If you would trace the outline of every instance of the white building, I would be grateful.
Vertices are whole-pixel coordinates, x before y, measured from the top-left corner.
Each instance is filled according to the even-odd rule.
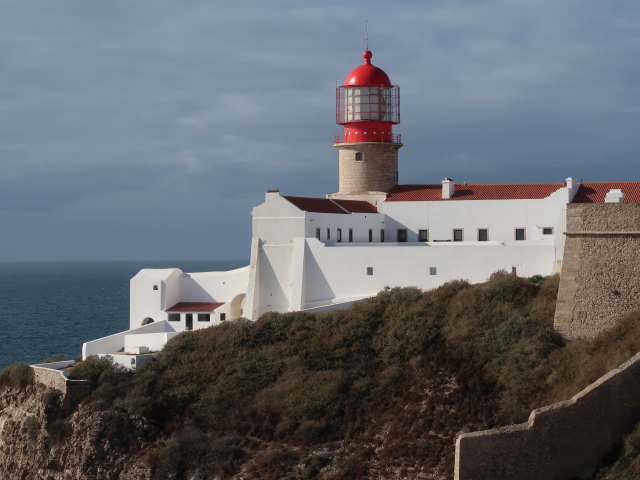
[[[638,182],[579,183],[570,178],[561,183],[509,184],[458,184],[447,178],[434,185],[397,185],[399,135],[393,133],[393,125],[399,123],[399,91],[384,72],[371,64],[371,52],[365,51],[363,64],[352,71],[337,92],[337,123],[344,125],[344,134],[337,137],[335,146],[339,151],[339,191],[322,198],[288,196],[269,189],[262,204],[254,207],[250,264],[244,268],[223,272],[185,273],[178,269],[143,269],[131,281],[130,330],[83,344],[83,358],[95,354],[111,354],[116,361],[132,367],[150,360],[148,352],[160,350],[171,337],[182,331],[199,329],[242,317],[255,321],[264,312],[317,311],[348,306],[355,301],[374,295],[386,286],[413,286],[429,290],[454,279],[483,282],[496,270],[505,270],[521,276],[548,275],[559,271],[563,253],[566,204],[573,202],[640,201]]]

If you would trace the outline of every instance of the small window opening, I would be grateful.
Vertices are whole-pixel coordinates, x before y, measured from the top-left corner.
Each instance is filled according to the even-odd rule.
[[[326,233],[326,239],[329,240],[330,240],[330,228],[327,228]]]
[[[320,228],[316,228],[315,233],[317,239],[320,240],[321,233],[321,229]]]
[[[463,229],[454,229],[453,232],[453,241],[456,242],[462,242],[463,240]]]
[[[363,161],[363,152],[355,152],[355,160],[358,161]]]
[[[384,229],[381,229],[380,232],[380,242],[384,243],[385,241],[385,233]]]
[[[200,322],[210,322],[210,314],[198,314],[197,317],[197,321]]]
[[[225,321],[226,319],[226,313],[220,313],[220,321]]]
[[[405,229],[398,229],[397,232],[397,242],[407,242],[407,230]]]
[[[429,275],[437,275],[437,267],[430,267],[429,270]]]
[[[544,227],[543,230],[543,235],[552,235],[553,233],[553,228],[551,227]]]
[[[478,241],[488,241],[488,229],[478,229]]]
[[[515,231],[515,240],[520,241],[525,240],[526,238],[526,233],[525,228],[516,228]]]
[[[179,322],[180,320],[180,314],[178,313],[169,313],[168,317],[168,321],[175,322]]]
[[[418,241],[421,242],[426,242],[430,241],[427,239],[429,238],[428,233],[428,229],[420,229],[418,235]]]
[[[339,228],[337,230],[337,242],[342,242],[342,230],[343,229]]]
[[[153,290],[156,291],[158,290],[158,285],[153,285]]]
[[[370,243],[373,242],[373,231],[374,230],[370,229],[368,231],[368,239]]]
[[[368,276],[372,276],[373,274],[373,267],[367,267],[366,271]]]
[[[353,229],[351,228],[350,227],[348,233],[349,237],[348,235],[348,240],[349,242],[353,242]]]

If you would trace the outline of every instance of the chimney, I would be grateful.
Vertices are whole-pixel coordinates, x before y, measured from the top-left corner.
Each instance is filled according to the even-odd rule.
[[[445,199],[450,199],[453,195],[455,191],[455,183],[452,179],[448,178],[444,178],[442,181],[442,198]]]
[[[270,198],[279,197],[280,195],[280,190],[278,189],[274,189],[270,190],[267,190],[265,197],[265,201],[269,199]]]
[[[621,189],[612,189],[606,194],[604,202],[607,203],[623,203],[624,199],[624,194]]]

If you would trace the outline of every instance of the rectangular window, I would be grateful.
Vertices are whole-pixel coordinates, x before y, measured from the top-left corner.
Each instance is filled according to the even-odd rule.
[[[372,276],[373,274],[373,267],[367,267],[366,271],[368,276]]]
[[[326,239],[329,240],[330,240],[330,228],[327,228],[326,235]]]
[[[478,241],[484,242],[482,241],[488,241],[488,229],[478,229]]]
[[[515,240],[519,241],[527,239],[526,238],[525,228],[516,228],[515,231]]]
[[[220,313],[220,317],[219,315],[220,321],[225,321],[226,319],[226,313]]]
[[[553,233],[553,228],[551,227],[543,227],[543,232],[542,230],[543,235],[552,235]]]
[[[320,239],[321,234],[321,230],[320,228],[316,228],[316,237],[319,241]]]
[[[339,228],[337,230],[337,242],[342,242],[342,230],[343,229]]]
[[[429,242],[428,229],[421,229],[420,231],[419,229],[418,240],[420,242]]]
[[[354,229],[350,228],[348,234],[349,232],[349,242],[353,242],[353,230]]]
[[[363,152],[355,152],[355,161],[362,161],[363,159]]]
[[[156,291],[158,290],[158,285],[153,285],[153,290]]]
[[[407,242],[407,230],[405,229],[398,229],[397,232],[397,242]]]
[[[453,232],[453,241],[456,242],[462,242],[463,240],[463,229],[454,229]]]
[[[385,240],[385,233],[384,229],[381,229],[380,232],[380,242],[384,242]]]
[[[210,314],[204,314],[200,313],[198,314],[197,315],[197,321],[200,322],[210,322]]]
[[[369,242],[373,242],[373,231],[374,230],[370,229],[369,228],[368,233]]]
[[[168,321],[177,322],[181,321],[180,320],[180,314],[178,313],[169,313],[168,317]]]
[[[429,270],[429,275],[437,275],[437,267],[430,267]]]

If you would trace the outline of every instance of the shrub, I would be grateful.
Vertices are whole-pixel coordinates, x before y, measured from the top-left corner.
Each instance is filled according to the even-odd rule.
[[[242,438],[234,436],[227,436],[216,438],[211,438],[195,427],[188,427],[168,439],[164,446],[155,452],[152,457],[153,478],[173,478],[208,479],[216,476],[228,477],[236,473],[246,454],[241,447]]]
[[[0,386],[3,386],[15,389],[23,389],[34,383],[34,374],[32,369],[29,365],[22,363],[13,363],[0,371]]]
[[[123,382],[131,376],[132,372],[124,367],[119,365],[115,365],[110,357],[103,357],[91,356],[84,361],[74,366],[67,376],[71,379],[81,379],[89,381],[92,389],[102,388],[98,396],[106,400],[109,400],[119,393],[119,389],[123,387]]]

